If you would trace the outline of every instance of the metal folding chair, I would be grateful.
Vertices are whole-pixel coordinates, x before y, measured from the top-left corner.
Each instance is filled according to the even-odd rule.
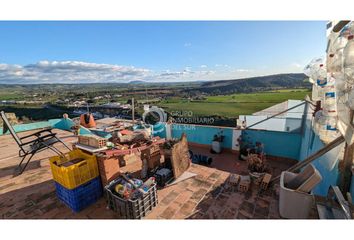
[[[22,174],[31,160],[33,156],[37,153],[47,149],[51,150],[57,154],[65,157],[63,153],[54,146],[55,143],[61,143],[69,150],[71,150],[65,143],[56,136],[56,133],[53,133],[51,128],[44,129],[31,134],[20,138],[16,133],[6,116],[4,111],[1,111],[1,117],[3,121],[3,132],[4,134],[8,132],[8,130],[20,148],[18,156],[22,158],[17,168],[18,172],[18,175]],[[25,160],[28,155],[29,157],[22,168],[22,164]],[[22,141],[26,139],[28,141]]]

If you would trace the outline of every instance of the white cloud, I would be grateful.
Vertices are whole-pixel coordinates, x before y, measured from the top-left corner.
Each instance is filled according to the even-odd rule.
[[[184,71],[187,72],[191,72],[191,70],[192,72],[191,67],[188,67],[188,66],[184,68]]]
[[[292,67],[297,68],[301,68],[301,69],[305,66],[301,64],[294,62],[296,63],[292,63],[291,66]]]
[[[218,67],[229,68],[230,66],[226,64],[215,64],[215,67]]]
[[[235,69],[235,72],[249,72],[252,70],[246,69]]]
[[[20,83],[54,83],[52,82],[69,83],[116,82],[134,80],[140,80],[150,74],[150,70],[143,68],[137,68],[133,66],[125,66],[106,64],[91,63],[75,61],[61,61],[63,62],[55,61],[41,61],[37,63],[22,66],[18,65],[0,64],[0,83],[11,83],[15,82]]]
[[[0,84],[16,84],[51,83],[101,83],[137,81],[135,80],[154,82],[183,81],[208,80],[218,80],[233,79],[256,76],[279,73],[279,69],[272,71],[261,68],[257,69],[252,69],[234,68],[224,64],[216,64],[217,68],[213,69],[214,71],[209,70],[207,65],[201,65],[194,69],[188,66],[182,69],[178,69],[159,71],[155,71],[151,69],[120,65],[99,63],[94,63],[78,61],[48,61],[44,60],[36,63],[25,65],[20,65],[0,63]],[[296,72],[292,69],[281,72]]]
[[[0,64],[0,83],[17,83],[21,84],[42,83],[96,83],[119,82],[127,82],[135,80],[150,81],[176,81],[207,80],[216,72],[204,70],[193,71],[191,67],[186,67],[182,70],[172,71],[168,70],[156,72],[145,68],[137,68],[133,66],[125,66],[110,64],[104,64],[75,61],[48,61],[44,60],[33,64],[23,65]]]
[[[174,71],[166,70],[153,76],[154,79],[160,81],[168,79],[171,80],[179,80],[183,81],[198,80],[206,80],[216,72],[212,71],[192,71],[190,67],[186,67],[184,70],[180,71]]]
[[[191,47],[192,45],[193,44],[189,42],[185,42],[187,43],[184,43],[184,47]]]

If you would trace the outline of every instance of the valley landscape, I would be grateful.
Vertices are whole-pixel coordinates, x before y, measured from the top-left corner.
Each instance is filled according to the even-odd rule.
[[[131,99],[135,98],[135,109],[137,118],[142,116],[144,104],[163,108],[170,116],[177,112],[181,115],[186,112],[194,117],[211,117],[215,119],[214,125],[227,126],[235,126],[235,122],[239,115],[249,114],[290,99],[300,100],[310,93],[310,85],[304,74],[279,74],[274,75],[232,80],[212,81],[177,82],[153,82],[133,81],[126,83],[72,84],[54,84],[10,85],[4,84],[0,85],[0,110],[7,112],[14,112],[23,122],[44,120],[52,118],[60,118],[63,113],[68,113],[70,117],[76,117],[74,111],[80,110],[85,111],[89,107],[94,110],[110,116],[119,116],[123,118],[131,118]],[[106,111],[112,106],[121,106],[128,103],[126,108],[116,108]]]

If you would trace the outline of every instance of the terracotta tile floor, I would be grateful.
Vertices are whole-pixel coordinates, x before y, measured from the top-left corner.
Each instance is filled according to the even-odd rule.
[[[228,184],[227,180],[231,172],[243,174],[247,173],[246,168],[246,163],[238,160],[236,155],[231,153],[215,154],[210,154],[207,148],[192,146],[191,150],[195,153],[213,156],[213,164],[209,167],[193,164],[189,171],[198,174],[194,177],[158,191],[159,204],[145,219],[258,219],[279,219],[277,187],[272,188],[264,192],[260,191],[257,186],[253,185],[248,193],[239,193],[235,187]],[[72,218],[110,219],[117,218],[114,212],[106,208],[106,203],[104,198],[79,213],[74,213],[56,198],[55,187],[51,175],[48,158],[54,154],[48,151],[40,153],[34,158],[26,171],[21,175],[16,177],[12,176],[14,169],[17,165],[19,160],[17,156],[18,149],[11,136],[0,136],[0,217],[7,219],[48,219],[57,218],[61,219]],[[289,163],[281,163],[277,160],[270,162],[274,172],[278,173],[289,166]],[[69,133],[57,130],[59,136],[64,137],[65,142],[71,142],[76,140]],[[136,171],[140,168],[139,164],[127,166],[125,170]]]

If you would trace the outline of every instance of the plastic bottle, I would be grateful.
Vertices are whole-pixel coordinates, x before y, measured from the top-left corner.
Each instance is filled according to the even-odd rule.
[[[347,89],[346,84],[344,77],[344,73],[342,72],[338,72],[340,73],[331,73],[329,78],[331,79],[329,82],[332,82],[332,79],[333,79],[334,84],[336,88],[337,94],[338,96],[341,95],[340,92],[344,92]]]
[[[325,90],[323,106],[323,115],[326,116],[337,116],[337,105],[336,90],[334,85],[330,86],[327,86],[324,88]]]
[[[142,186],[142,187],[145,192],[149,192],[148,191],[153,184],[155,183],[155,179],[154,177],[150,177],[147,181],[146,180]]]
[[[311,97],[313,101],[320,101],[322,100],[318,94],[318,88],[314,83],[312,86],[312,97]]]
[[[325,128],[329,131],[335,131],[336,129],[337,120],[336,117],[327,117],[326,121],[327,123],[327,127]]]
[[[326,85],[327,83],[327,72],[326,68],[324,64],[320,64],[317,68],[316,76],[317,78],[316,77],[317,82],[316,80],[317,85],[322,87]]]
[[[303,70],[304,74],[313,80],[314,80],[312,77],[312,69],[311,69],[312,67],[311,62],[305,66]],[[310,81],[311,83],[311,80]]]
[[[349,93],[348,94],[348,99],[347,104],[349,108],[354,110],[354,89],[351,89]]]
[[[327,140],[328,139],[331,140],[337,137],[337,118],[335,117],[327,117],[326,135]]]
[[[338,35],[338,37],[334,40],[333,44],[329,47],[329,50],[327,54],[327,68],[329,72],[341,72],[343,68],[343,50],[347,43],[347,38],[340,35]]]
[[[327,66],[329,66],[328,70],[331,72],[340,72],[342,71],[343,59],[343,50],[341,49],[339,50],[338,50],[334,53],[329,55],[329,62],[328,60],[329,65]]]
[[[352,85],[354,84],[354,35],[349,35],[348,38],[348,42],[343,52],[344,60],[344,74],[346,82]]]
[[[321,86],[316,85],[317,89],[317,93],[318,95],[319,101],[323,102],[324,101],[325,89],[324,87],[319,87]],[[323,103],[322,104],[323,106]]]
[[[322,115],[323,116],[320,116],[317,124],[315,128],[314,127],[315,132],[317,132],[321,140],[326,142],[331,140],[337,137],[338,134],[336,126],[337,122],[337,118],[335,117],[330,117]]]
[[[340,32],[340,36],[345,37],[343,38],[348,38],[349,35],[354,35],[354,24],[352,20],[350,23],[349,23],[345,26],[344,26]]]
[[[338,34],[332,32],[329,36],[328,38],[327,49],[326,54],[327,52],[326,58],[326,62],[327,70],[331,72],[333,72],[333,58],[336,50],[333,43],[334,43],[336,38],[337,38]]]
[[[327,79],[327,73],[326,66],[325,66],[323,58],[316,58],[312,60],[311,61],[311,62],[305,66],[304,70],[303,70],[305,74],[306,75],[312,79],[318,84],[316,85],[322,86],[326,85]]]
[[[325,136],[327,132],[327,118],[322,114],[321,114],[318,119],[317,124],[318,124],[317,127],[318,134],[321,138],[321,136]]]
[[[322,110],[320,110],[316,112],[314,116],[313,127],[314,131],[318,136],[320,133],[320,126],[321,128],[319,121],[320,117],[321,119],[322,114]]]
[[[332,78],[336,79],[335,80],[336,95],[337,101],[337,115],[338,113],[338,106],[341,104],[347,104],[347,84],[344,79],[344,73],[340,72],[342,73],[332,73]]]
[[[134,177],[133,181],[135,186],[137,187],[141,187],[143,185],[143,181],[139,179],[135,179]]]

